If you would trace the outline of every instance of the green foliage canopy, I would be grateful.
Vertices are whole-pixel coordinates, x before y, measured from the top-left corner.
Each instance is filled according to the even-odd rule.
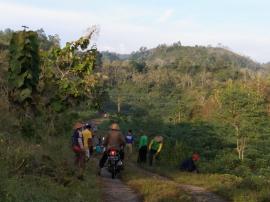
[[[40,71],[40,65],[39,50],[38,37],[36,33],[32,31],[22,31],[13,33],[9,49],[10,53],[9,68],[9,97],[10,101],[14,104],[33,104],[33,97],[36,92],[36,88],[38,84]]]

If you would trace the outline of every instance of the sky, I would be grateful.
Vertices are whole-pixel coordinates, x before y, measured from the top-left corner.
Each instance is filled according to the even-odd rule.
[[[20,30],[22,25],[26,25],[33,30],[43,28],[48,35],[58,34],[63,45],[68,41],[73,41],[85,34],[87,28],[96,25],[99,31],[94,41],[97,45],[99,50],[107,50],[122,53],[129,53],[137,50],[141,47],[153,48],[160,44],[171,44],[179,41],[186,46],[202,45],[204,46],[221,44],[233,51],[262,63],[270,61],[270,0],[131,0],[49,0],[0,0],[0,30],[10,28],[16,30]]]

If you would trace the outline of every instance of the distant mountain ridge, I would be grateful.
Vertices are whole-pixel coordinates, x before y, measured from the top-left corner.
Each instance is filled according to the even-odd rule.
[[[236,69],[246,68],[252,70],[258,70],[264,68],[265,66],[247,57],[238,54],[224,48],[217,47],[189,46],[183,46],[178,43],[173,44],[175,45],[159,45],[158,47],[150,49],[145,48],[141,47],[139,51],[134,52],[130,54],[121,54],[109,52],[102,52],[103,60],[108,60],[112,61],[119,60],[130,60],[140,62],[145,62],[148,66],[161,67],[165,67],[177,69],[187,69],[191,68],[199,70],[203,69],[209,71],[214,71],[221,68],[228,68],[228,67]]]

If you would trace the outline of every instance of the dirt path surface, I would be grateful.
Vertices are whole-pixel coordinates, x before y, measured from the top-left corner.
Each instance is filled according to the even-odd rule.
[[[138,202],[142,201],[136,192],[126,185],[119,179],[111,179],[110,174],[106,169],[102,169],[102,173],[101,178],[102,189],[103,201],[106,202]],[[196,202],[225,202],[227,201],[223,199],[217,195],[211,192],[210,192],[203,188],[191,185],[183,184],[178,183],[167,177],[161,176],[155,173],[150,172],[136,166],[135,164],[130,163],[128,164],[132,166],[137,168],[136,169],[141,172],[145,173],[146,175],[166,181],[170,181],[174,183],[176,183],[179,188],[180,189],[185,191],[191,195],[193,201]],[[100,119],[96,119],[92,121],[97,125],[97,126],[107,119],[102,118]]]
[[[191,194],[192,197],[195,202],[226,202],[225,200],[213,193],[206,190],[206,189],[199,187],[190,185],[178,184],[181,189]]]
[[[110,175],[111,174],[107,172],[106,169],[102,169],[101,181],[102,187],[102,191],[103,201],[106,202],[140,202],[143,200],[140,200],[139,196],[130,188],[126,185],[119,179],[111,179]]]
[[[105,169],[107,168],[103,168],[101,174],[100,181],[101,179],[102,191],[102,201],[105,202],[140,202],[142,201],[136,192],[129,187],[125,184],[118,178],[114,179],[111,178],[111,174]],[[97,126],[101,124],[102,122],[106,120],[106,118],[99,118],[101,119],[96,119],[92,120],[95,125]]]

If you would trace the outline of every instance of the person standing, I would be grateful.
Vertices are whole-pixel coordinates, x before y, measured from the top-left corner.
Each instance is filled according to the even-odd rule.
[[[133,150],[134,136],[132,133],[132,131],[133,130],[129,129],[127,134],[125,138],[126,144],[127,154],[131,155]]]
[[[153,159],[155,159],[159,154],[163,146],[163,137],[161,136],[157,136],[153,139],[152,139],[149,145],[149,164],[151,167],[153,163]]]
[[[77,175],[78,179],[83,180],[83,176],[85,168],[85,156],[84,143],[82,132],[83,124],[82,124],[79,122],[77,122],[74,126],[73,128],[74,130],[72,137],[72,150],[74,151],[75,155],[75,167],[79,170],[77,171],[78,177]]]
[[[141,138],[140,136],[139,145],[139,151],[138,158],[137,162],[140,163],[146,163],[147,157],[147,153],[148,137],[144,134],[142,134]]]
[[[89,124],[85,124],[84,130],[82,131],[83,141],[85,153],[87,160],[89,160],[91,152],[90,149],[91,151],[92,145],[92,141],[93,135],[91,131],[91,125]]]

